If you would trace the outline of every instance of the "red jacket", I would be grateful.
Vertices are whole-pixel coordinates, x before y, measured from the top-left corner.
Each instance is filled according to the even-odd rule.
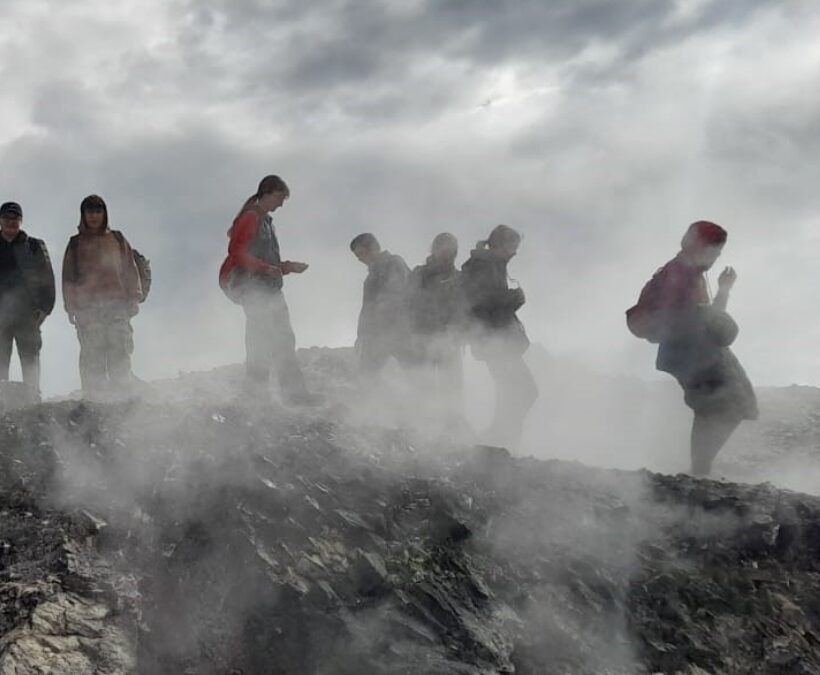
[[[227,278],[234,269],[238,267],[248,272],[255,272],[263,274],[270,273],[272,264],[254,255],[249,249],[256,239],[260,224],[263,219],[263,214],[257,209],[250,208],[238,215],[228,232],[229,239],[228,254],[220,269],[220,284],[223,285],[223,279]]]

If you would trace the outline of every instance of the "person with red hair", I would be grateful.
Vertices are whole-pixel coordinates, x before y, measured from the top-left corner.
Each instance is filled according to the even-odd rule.
[[[685,402],[694,412],[691,440],[691,474],[704,477],[710,473],[714,459],[741,421],[757,419],[758,411],[755,392],[743,368],[729,347],[737,336],[738,326],[726,311],[730,293],[737,279],[735,270],[728,266],[719,274],[717,295],[710,299],[706,276],[721,254],[728,237],[726,230],[713,222],[698,221],[691,224],[682,239],[680,252],[657,272],[644,288],[637,304],[627,312],[627,322],[633,333],[658,344],[656,368],[675,377],[683,389]]]

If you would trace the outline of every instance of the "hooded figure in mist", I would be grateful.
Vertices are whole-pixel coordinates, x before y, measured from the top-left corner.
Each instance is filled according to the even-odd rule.
[[[460,273],[454,264],[458,251],[458,242],[455,236],[449,233],[441,233],[433,239],[431,252],[424,265],[416,266],[410,276],[409,303],[417,355],[425,374],[429,373],[432,392],[424,391],[425,397],[434,392],[437,396],[433,402],[436,407],[443,406],[447,417],[460,414],[462,410],[463,376],[463,361],[462,357],[464,300],[461,290]]]
[[[368,377],[381,371],[390,357],[394,357],[403,367],[415,365],[410,338],[410,323],[407,316],[408,284],[410,271],[403,258],[382,249],[376,237],[370,233],[361,233],[350,242],[350,249],[359,261],[367,267],[368,273],[363,285],[363,298],[358,323],[355,347],[361,372]]]
[[[230,299],[242,306],[246,317],[246,393],[261,401],[268,401],[270,370],[275,365],[284,403],[295,405],[314,405],[318,403],[318,397],[308,392],[295,352],[295,336],[291,326],[289,311],[282,291],[284,275],[301,274],[308,268],[308,264],[281,259],[279,244],[270,214],[279,208],[290,195],[289,188],[281,178],[275,175],[268,175],[260,181],[257,191],[246,200],[228,231],[229,240],[228,254],[219,272],[220,285]]]
[[[512,448],[519,444],[522,435],[524,420],[538,397],[537,385],[523,357],[530,344],[523,325],[515,313],[526,302],[522,288],[509,288],[507,268],[510,261],[516,254],[521,240],[521,234],[506,225],[497,225],[487,240],[479,242],[462,268],[461,280],[466,303],[468,328],[472,350],[475,357],[486,362],[495,385],[495,411],[493,421],[487,433],[487,442]]]
[[[758,414],[757,401],[753,388],[741,365],[729,347],[737,335],[738,327],[726,312],[729,295],[738,275],[729,266],[719,274],[717,295],[710,302],[706,274],[718,259],[727,240],[727,232],[720,226],[707,221],[699,221],[691,224],[682,240],[680,253],[657,272],[644,291],[649,296],[644,303],[653,305],[652,310],[660,329],[656,368],[675,377],[683,389],[686,404],[695,412],[691,436],[691,473],[696,476],[709,475],[715,457],[742,420],[755,420]]]
[[[131,246],[121,232],[110,229],[106,202],[98,195],[90,195],[81,201],[79,232],[70,238],[63,258],[62,287],[64,306],[70,321],[76,328],[80,347],[79,367],[83,392],[86,397],[99,398],[114,392],[123,393],[131,382],[131,357],[134,348],[133,333],[130,321],[138,312],[138,304],[144,297],[139,273]]]
[[[21,364],[22,376],[30,402],[40,402],[40,367],[39,356],[42,344],[41,325],[53,309],[55,302],[55,283],[53,270],[45,243],[41,240],[28,236],[21,228],[23,217],[22,209],[17,202],[7,202],[0,206],[0,381],[8,381],[12,347],[16,343]]]

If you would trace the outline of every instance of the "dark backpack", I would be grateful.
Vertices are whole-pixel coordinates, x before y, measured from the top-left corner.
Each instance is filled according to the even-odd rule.
[[[144,303],[150,291],[152,281],[152,273],[150,261],[137,250],[132,247],[133,258],[137,269],[142,291],[139,300],[140,303]],[[76,268],[76,251],[79,241],[79,236],[75,235],[70,238],[69,245],[75,258],[75,270]],[[112,233],[120,244],[125,244],[125,237],[119,230],[112,230]]]

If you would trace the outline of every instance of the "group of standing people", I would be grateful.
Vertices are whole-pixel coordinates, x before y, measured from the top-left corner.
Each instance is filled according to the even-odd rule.
[[[361,233],[350,242],[350,250],[367,268],[357,332],[356,351],[361,371],[365,376],[375,377],[391,356],[407,369],[420,372],[421,398],[432,396],[451,419],[458,419],[462,413],[463,355],[465,346],[469,345],[475,358],[486,362],[495,387],[495,414],[485,437],[487,443],[515,446],[520,441],[524,422],[538,395],[537,385],[523,357],[530,343],[517,312],[526,302],[523,290],[511,287],[507,266],[518,250],[522,236],[511,227],[500,225],[494,228],[487,239],[479,242],[459,270],[456,265],[458,242],[452,233],[441,233],[434,238],[426,262],[410,270],[402,257],[382,249],[373,233]]]
[[[520,440],[524,422],[539,393],[523,357],[530,344],[517,312],[526,303],[523,289],[512,287],[507,268],[521,244],[521,235],[511,227],[499,225],[473,249],[459,270],[457,237],[447,232],[435,236],[427,261],[411,270],[402,257],[383,249],[373,233],[361,233],[350,242],[351,252],[367,267],[355,351],[361,376],[369,386],[392,357],[420,384],[419,399],[435,396],[451,420],[462,414],[463,354],[468,344],[477,359],[486,363],[495,386],[496,409],[485,441],[514,447]],[[691,440],[692,474],[707,475],[720,450],[741,421],[758,417],[755,391],[730,347],[739,330],[726,308],[737,274],[729,267],[719,275],[717,295],[710,297],[706,275],[720,255],[728,237],[726,230],[710,221],[696,221],[686,230],[679,253],[658,271],[643,288],[637,304],[626,312],[631,333],[658,345],[656,369],[672,374],[683,389],[685,402],[694,412]],[[150,289],[150,266],[119,231],[110,228],[107,205],[101,197],[92,194],[81,201],[78,231],[67,242],[62,265],[62,297],[69,321],[75,326],[80,346],[79,368],[84,396],[101,400],[128,389],[132,379],[130,358],[134,348],[131,322]],[[284,402],[294,405],[317,405],[321,399],[309,390],[295,354],[295,339],[283,290],[284,276],[306,272],[308,264],[282,258],[272,215],[291,194],[286,182],[269,174],[243,204],[228,231],[228,254],[219,272],[220,287],[245,311],[246,392],[257,400],[266,400],[271,371],[276,370]],[[0,381],[8,380],[12,346],[17,345],[25,388],[30,402],[40,401],[41,326],[53,310],[56,298],[54,274],[46,243],[24,232],[22,205],[11,201],[0,204]]]
[[[496,386],[496,411],[486,439],[497,444],[514,445],[520,440],[523,423],[538,394],[534,379],[522,357],[530,344],[516,311],[526,302],[522,289],[510,288],[507,267],[522,241],[519,232],[500,224],[472,251],[468,260],[457,270],[458,241],[450,232],[435,236],[427,262],[411,270],[402,257],[383,249],[373,233],[361,233],[350,242],[351,251],[367,268],[355,347],[359,370],[368,388],[391,358],[413,374],[413,379],[428,390],[418,392],[423,397],[437,396],[446,415],[457,419],[461,414],[464,345],[470,345],[476,357],[486,362]],[[263,177],[255,193],[244,203],[229,230],[228,254],[220,270],[220,285],[229,298],[241,305],[246,317],[246,385],[255,397],[266,392],[270,370],[274,365],[285,402],[312,403],[317,399],[307,388],[295,357],[295,341],[282,289],[284,276],[305,272],[307,264],[282,259],[271,215],[290,195],[289,187],[279,176]]]
[[[75,326],[80,346],[79,367],[83,392],[86,397],[101,400],[126,390],[131,382],[131,356],[133,349],[131,318],[138,313],[139,303],[145,299],[150,281],[150,268],[147,261],[134,251],[122,233],[109,227],[107,205],[98,195],[90,195],[81,201],[78,231],[67,242],[62,267],[62,292],[65,311],[71,324]],[[45,241],[28,235],[23,229],[23,210],[19,203],[10,201],[0,205],[0,381],[8,380],[12,348],[16,343],[27,397],[32,402],[40,401],[40,353],[42,345],[41,326],[54,309],[56,298],[54,272]]]

